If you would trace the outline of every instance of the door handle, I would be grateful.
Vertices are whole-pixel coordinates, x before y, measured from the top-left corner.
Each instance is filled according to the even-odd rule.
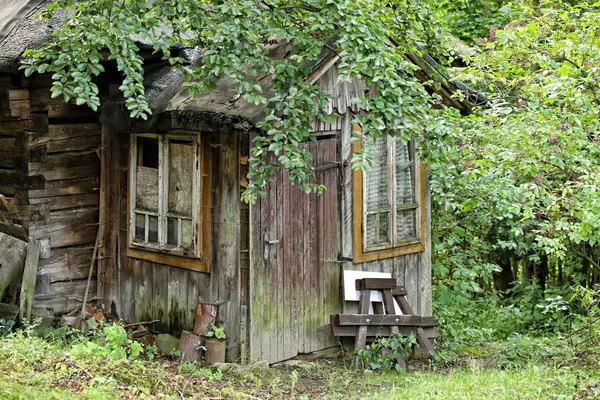
[[[271,245],[275,245],[279,243],[279,240],[270,240],[268,239],[268,235],[269,234],[265,233],[264,238],[264,251],[263,256],[265,263],[265,267],[269,256],[269,246]]]

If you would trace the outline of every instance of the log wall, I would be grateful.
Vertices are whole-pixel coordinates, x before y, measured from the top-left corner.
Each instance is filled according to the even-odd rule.
[[[34,304],[52,307],[56,313],[63,313],[80,306],[84,295],[98,224],[100,126],[98,122],[98,114],[89,109],[65,103],[62,99],[51,99],[49,90],[50,80],[42,75],[24,81],[20,76],[1,77],[0,96],[0,192],[11,200],[17,213],[14,221],[23,225],[30,237],[41,240],[42,252],[38,269]],[[95,297],[96,279],[92,280],[90,297]]]

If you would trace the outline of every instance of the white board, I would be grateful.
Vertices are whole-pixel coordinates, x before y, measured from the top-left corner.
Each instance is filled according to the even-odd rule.
[[[343,273],[344,297],[345,301],[359,301],[360,297],[360,291],[356,289],[355,282],[357,279],[370,278],[392,278],[391,273],[382,272],[360,271],[344,270]],[[369,310],[369,314],[374,314],[372,302],[383,302],[382,296],[380,291],[371,291]],[[400,308],[396,301],[394,299],[395,314],[402,315]]]

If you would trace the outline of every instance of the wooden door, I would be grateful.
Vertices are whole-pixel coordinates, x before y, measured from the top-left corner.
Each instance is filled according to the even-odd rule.
[[[340,274],[337,260],[339,251],[338,180],[339,167],[335,139],[327,139],[307,146],[313,157],[318,182],[328,188],[320,197],[314,194],[307,195],[289,182],[287,171],[278,171],[273,184],[267,186],[267,196],[254,207],[251,228],[252,233],[250,295],[250,360],[266,360],[271,363],[291,358],[300,353],[308,353],[335,345],[335,339],[331,336],[329,326],[329,314],[339,313],[340,295]]]

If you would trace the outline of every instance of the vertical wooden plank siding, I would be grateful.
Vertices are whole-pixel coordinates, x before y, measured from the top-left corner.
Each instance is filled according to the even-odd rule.
[[[253,238],[253,246],[263,246],[260,250],[251,248],[252,257],[262,256],[266,248],[268,252],[266,265],[262,266],[252,258],[250,309],[251,307],[250,360],[263,359],[274,362],[293,357],[301,352],[309,352],[322,349],[336,343],[328,328],[329,315],[339,310],[339,270],[337,259],[339,245],[338,238],[337,185],[338,169],[335,163],[337,158],[337,143],[334,138],[307,145],[317,167],[328,165],[326,169],[317,171],[318,182],[327,185],[328,189],[323,196],[307,195],[289,182],[288,172],[280,170],[275,174],[274,182],[267,187],[267,197],[262,201],[260,210],[253,209],[252,224],[260,222],[264,239],[280,241],[276,244],[265,244]],[[269,321],[260,325],[261,319]],[[258,314],[256,310],[262,310],[263,315]],[[261,266],[266,272],[261,275]],[[261,292],[261,285],[267,288]]]

